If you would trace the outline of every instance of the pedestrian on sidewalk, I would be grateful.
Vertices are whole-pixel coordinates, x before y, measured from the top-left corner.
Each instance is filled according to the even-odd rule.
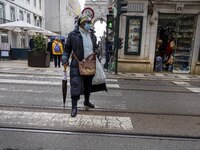
[[[109,40],[108,36],[106,39],[106,44],[105,42],[106,48],[105,47],[106,55],[106,60],[104,66],[104,67],[107,71],[108,68],[110,59],[113,54],[113,52],[112,48],[113,42]]]
[[[57,66],[60,67],[60,64],[63,51],[63,46],[59,38],[57,37],[54,41],[52,45],[52,52],[54,59],[54,64],[56,68]]]
[[[96,39],[94,35],[91,31],[91,19],[87,16],[80,16],[78,20],[77,25],[74,30],[70,33],[69,34],[67,40],[66,39],[65,49],[62,56],[62,63],[64,67],[66,67],[70,66],[70,80],[71,92],[70,90],[71,96],[72,107],[71,112],[71,117],[76,117],[77,113],[77,103],[80,98],[80,95],[84,95],[84,106],[88,107],[89,108],[95,108],[95,105],[90,102],[90,96],[92,85],[92,80],[94,76],[94,75],[81,76],[79,71],[78,62],[74,57],[73,55],[75,54],[77,58],[81,61],[85,58],[91,54],[96,51],[97,48]],[[69,66],[69,62],[70,56],[72,56],[70,65]]]
[[[50,61],[53,61],[52,46],[52,45],[55,39],[53,38],[51,38],[47,45],[47,51],[50,52]]]
[[[34,46],[34,41],[35,35],[33,35],[29,41],[29,46],[30,50],[33,50]]]

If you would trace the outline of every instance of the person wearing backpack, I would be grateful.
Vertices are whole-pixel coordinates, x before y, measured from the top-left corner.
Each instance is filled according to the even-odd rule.
[[[57,66],[60,67],[60,64],[63,51],[63,47],[62,43],[61,43],[59,38],[56,38],[53,43],[52,46],[52,52],[54,59],[54,64],[56,68]]]

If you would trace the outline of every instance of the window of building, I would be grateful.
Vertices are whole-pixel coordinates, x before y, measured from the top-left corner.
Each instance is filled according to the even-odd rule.
[[[37,23],[37,18],[38,17],[34,16],[34,24],[36,27]]]
[[[40,21],[38,19],[37,21],[36,24],[37,22],[36,26],[40,27]]]
[[[34,0],[34,5],[36,8],[36,0]]]
[[[1,17],[0,22],[1,24],[4,23],[4,4],[2,3],[0,3],[0,19]]]
[[[4,31],[2,31],[1,34],[1,43],[8,43],[8,33]]]
[[[19,12],[19,20],[22,21],[24,20],[23,11],[21,9]]]
[[[39,0],[39,8],[41,11],[41,0]]]
[[[31,25],[31,20],[30,15],[31,14],[27,13],[27,23],[30,23]]]
[[[11,21],[16,21],[15,16],[15,8],[14,7],[10,7],[10,15]]]
[[[30,4],[30,0],[26,0],[26,2]]]

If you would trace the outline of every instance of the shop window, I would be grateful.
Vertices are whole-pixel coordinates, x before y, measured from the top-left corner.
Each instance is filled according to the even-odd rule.
[[[180,15],[164,14],[160,14],[158,24],[156,51],[155,57],[160,57],[161,57],[162,61],[162,71],[170,71],[176,73],[189,73],[190,71],[190,67],[192,56],[193,45],[195,29],[196,22],[195,15],[186,15],[182,14]],[[157,70],[156,66],[157,62],[155,62],[155,66],[155,70]],[[155,58],[155,61],[159,59]]]
[[[128,17],[127,18],[126,27],[126,31],[125,48],[125,54],[128,55],[140,55],[141,44],[142,34],[142,27],[143,17],[134,17],[130,16]]]

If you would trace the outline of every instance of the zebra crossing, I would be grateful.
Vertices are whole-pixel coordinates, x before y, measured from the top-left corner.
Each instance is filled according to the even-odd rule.
[[[198,87],[196,87],[187,82],[179,81],[173,81],[174,84],[184,87],[189,90],[195,93],[200,93],[200,88]]]
[[[9,83],[18,84],[35,85],[48,85],[57,86],[61,86],[62,82],[62,76],[44,76],[25,75],[9,74],[0,74],[0,83],[9,84]],[[118,83],[118,79],[107,79],[106,82],[107,88],[120,88],[120,85]],[[67,77],[67,80],[69,81],[69,77]],[[69,86],[69,82],[68,82],[68,86]]]

